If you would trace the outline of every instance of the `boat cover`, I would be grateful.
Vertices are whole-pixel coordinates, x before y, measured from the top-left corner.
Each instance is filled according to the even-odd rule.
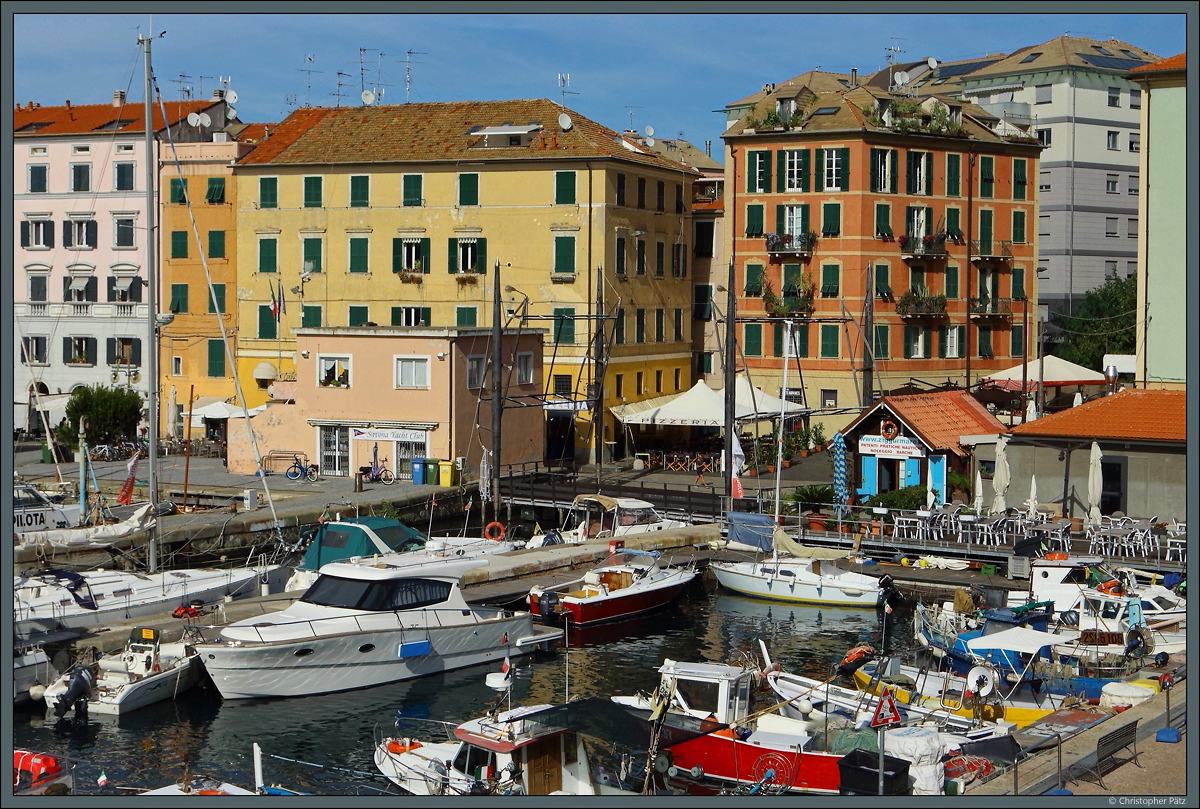
[[[968,649],[973,652],[989,649],[1002,649],[1020,653],[1035,654],[1047,646],[1075,642],[1079,637],[1079,632],[1064,632],[1057,634],[1048,633],[1020,626],[1015,627],[973,638],[967,642]]]

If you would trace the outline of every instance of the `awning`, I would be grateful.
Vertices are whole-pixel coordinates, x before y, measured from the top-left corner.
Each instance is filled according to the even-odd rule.
[[[1036,389],[1040,376],[1046,387],[1057,387],[1079,385],[1098,385],[1107,382],[1102,374],[1052,355],[1047,355],[1040,359],[1031,360],[1023,366],[1027,389]],[[990,375],[981,380],[981,385],[1016,391],[1020,389],[1023,374],[1021,365],[1016,366]]]
[[[625,424],[649,424],[683,426],[725,426],[725,398],[723,394],[709,388],[702,379],[687,391],[671,398],[664,404],[632,413],[627,406],[610,408],[614,415]],[[735,401],[734,414],[735,421],[754,416],[754,411],[748,405]]]
[[[38,395],[30,394],[29,404],[32,409],[47,412],[47,420],[51,427],[56,427],[59,422],[64,417],[67,404],[71,397],[70,393],[64,394],[42,394]]]
[[[1007,83],[983,87],[975,87],[968,89],[964,89],[959,92],[963,95],[976,95],[989,94],[993,92],[1024,89],[1025,86],[1023,82],[1011,82]]]
[[[136,276],[114,276],[114,286],[116,291],[121,292],[128,292],[130,289]]]
[[[84,291],[86,288],[88,283],[93,276],[88,275],[86,276],[72,276],[70,280],[70,291]]]
[[[278,373],[276,367],[271,363],[264,361],[257,364],[254,368],[252,373],[252,377],[257,380],[265,380],[270,381],[278,378]]]
[[[977,637],[967,641],[967,648],[973,652],[990,649],[999,649],[1028,654],[1035,654],[1047,646],[1070,643],[1078,639],[1080,633],[1065,631],[1057,635],[1025,627],[1016,626],[1011,628]]]

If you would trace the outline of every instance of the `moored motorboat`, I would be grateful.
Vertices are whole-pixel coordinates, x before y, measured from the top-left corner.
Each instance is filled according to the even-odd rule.
[[[581,578],[554,586],[534,586],[529,593],[530,610],[544,620],[563,618],[578,626],[584,626],[625,619],[665,606],[679,596],[697,575],[694,563],[676,569],[660,567],[658,552],[624,550],[611,555],[600,565],[590,570]]]
[[[18,566],[86,552],[128,547],[148,538],[155,520],[150,504],[139,507],[126,519],[116,523],[77,527],[60,527],[26,531],[14,535],[14,562]]]
[[[293,604],[285,610],[239,621],[217,629],[215,637],[197,646],[207,670],[224,699],[310,695],[355,689],[429,675],[530,653],[561,637],[562,630],[535,625],[529,612],[470,606],[461,593],[460,578],[470,570],[487,565],[486,558],[445,560],[396,566],[370,560],[324,565],[316,582]]]
[[[72,669],[46,687],[44,697],[48,707],[52,707],[56,716],[61,717],[71,710],[93,714],[122,716],[141,708],[175,697],[196,685],[201,678],[202,669],[198,654],[186,643],[162,643],[160,630],[150,627],[134,628],[123,650],[101,657],[89,666],[91,678],[90,688],[85,694],[71,687],[77,679],[77,669]]]
[[[44,649],[38,645],[29,647],[19,647],[14,650],[13,695],[14,705],[41,699],[45,687],[57,677],[58,673]]]
[[[598,494],[577,495],[560,529],[537,534],[528,541],[526,547],[533,548],[556,544],[579,544],[584,542],[610,539],[682,527],[687,523],[661,516],[650,502],[634,498],[614,497]]]

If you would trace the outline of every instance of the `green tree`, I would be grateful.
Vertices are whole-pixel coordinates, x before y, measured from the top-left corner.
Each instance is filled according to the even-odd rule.
[[[67,442],[72,446],[78,446],[78,429],[81,416],[86,418],[86,440],[91,444],[104,443],[135,436],[144,405],[140,393],[127,388],[111,388],[101,385],[80,387],[73,392],[66,406],[66,430],[60,432],[60,440]]]
[[[1087,292],[1083,302],[1075,308],[1073,315],[1058,313],[1052,316],[1051,324],[1061,330],[1062,340],[1051,353],[1065,360],[1096,371],[1103,371],[1103,355],[1108,354],[1135,354],[1136,348],[1137,291],[1135,275],[1127,278],[1111,278],[1101,286]]]

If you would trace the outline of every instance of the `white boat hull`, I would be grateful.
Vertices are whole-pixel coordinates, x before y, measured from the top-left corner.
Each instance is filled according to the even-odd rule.
[[[145,673],[122,651],[102,658],[101,670],[87,702],[88,715],[122,716],[162,701],[173,699],[199,683],[203,672],[198,653],[180,651],[183,657],[169,657],[164,653],[162,670]],[[68,672],[47,687],[44,698],[47,705],[52,707],[69,686],[72,674]],[[164,648],[180,645],[168,644]]]
[[[734,592],[763,599],[840,606],[877,607],[883,595],[878,582],[872,577],[840,569],[825,560],[820,560],[822,568],[830,573],[814,573],[810,560],[764,560],[760,562],[714,562],[709,565],[721,586]]]
[[[36,684],[47,685],[57,678],[58,674],[44,649],[36,648],[19,651],[14,656],[13,696],[15,705],[34,700],[29,691],[30,687]]]

